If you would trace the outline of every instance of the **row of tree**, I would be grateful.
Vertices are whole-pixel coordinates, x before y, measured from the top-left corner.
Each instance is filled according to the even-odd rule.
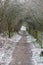
[[[15,20],[17,13],[17,8],[15,7],[14,9],[14,7],[10,0],[0,0],[0,33],[5,33],[6,32],[9,36],[10,37],[11,37],[11,33],[15,32],[16,31],[17,33],[20,28],[22,24],[22,20],[16,21]]]
[[[18,3],[18,0],[0,0],[0,33],[4,33],[5,32],[8,33],[9,36],[10,37],[10,33],[14,31],[18,31],[20,28],[22,24],[21,23],[22,23],[22,20],[26,21],[28,23],[28,27],[30,25],[30,26],[33,26],[34,29],[37,30],[43,31],[43,20],[42,20],[43,18],[41,17],[42,15],[40,17],[39,16],[37,17],[35,12],[37,12],[38,13],[37,8],[36,11],[34,11],[34,9],[31,9],[31,7],[28,7],[29,6],[29,2],[28,3],[25,2],[24,4],[22,3],[22,4]],[[42,14],[40,13],[39,15]],[[31,4],[30,4],[31,5]],[[39,8],[39,7],[38,8]],[[39,9],[38,9],[39,10]],[[41,10],[41,9],[40,10]],[[35,14],[35,15],[34,14]],[[39,18],[38,18],[39,17]],[[41,18],[41,19],[40,18]],[[40,19],[40,20],[39,19]],[[41,21],[40,21],[41,20]]]

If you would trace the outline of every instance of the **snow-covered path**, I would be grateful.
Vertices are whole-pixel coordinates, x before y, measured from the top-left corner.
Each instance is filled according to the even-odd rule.
[[[32,54],[31,49],[31,45],[32,44],[28,43],[27,42],[26,36],[22,36],[21,40],[19,41],[13,53],[12,60],[10,64],[8,65],[34,65],[34,62],[32,60]]]
[[[42,61],[43,62],[43,58],[41,59],[39,55],[41,51],[43,50],[43,49],[40,48],[39,44],[36,42],[36,39],[32,36],[30,34],[28,34],[25,32],[25,34],[24,34],[25,36],[17,34],[13,36],[12,38],[9,39],[9,38],[4,38],[0,36],[0,44],[1,46],[0,46],[0,65],[43,65]],[[26,35],[28,35],[27,37]],[[25,34],[26,34],[26,35]],[[35,44],[35,45],[34,44]]]

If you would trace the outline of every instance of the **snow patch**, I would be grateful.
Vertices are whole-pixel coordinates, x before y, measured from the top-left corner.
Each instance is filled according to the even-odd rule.
[[[10,40],[9,38],[5,38],[1,37],[0,39],[1,43],[4,43],[3,47],[1,48],[0,49],[0,64],[3,65],[9,65],[10,61],[11,63],[12,58],[12,54],[15,49],[15,48],[17,44],[18,41],[19,43],[19,39],[20,40],[22,36],[20,36],[16,34],[17,35],[13,36]],[[4,42],[3,41],[4,39]]]
[[[40,57],[40,52],[43,51],[43,49],[40,48],[40,46],[36,41],[36,39],[29,34],[27,37],[27,42],[30,43],[31,43],[33,48],[31,49],[32,53],[32,60],[33,60],[35,65],[43,65],[43,57]],[[34,43],[35,43],[35,44],[34,45]]]

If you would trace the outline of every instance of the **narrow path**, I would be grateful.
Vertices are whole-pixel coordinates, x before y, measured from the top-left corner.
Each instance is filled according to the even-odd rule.
[[[23,36],[17,45],[13,53],[12,60],[10,64],[8,65],[34,65],[34,63],[32,61],[32,55],[31,48],[31,44],[26,42],[26,40],[27,40],[25,36]]]

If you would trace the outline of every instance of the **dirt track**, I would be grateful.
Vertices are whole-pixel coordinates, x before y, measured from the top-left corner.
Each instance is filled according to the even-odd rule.
[[[8,65],[34,65],[33,61],[32,60],[32,55],[31,48],[31,44],[26,42],[27,38],[26,40],[26,36],[23,36],[16,46],[16,47],[14,51],[12,56],[12,60],[10,64]]]

